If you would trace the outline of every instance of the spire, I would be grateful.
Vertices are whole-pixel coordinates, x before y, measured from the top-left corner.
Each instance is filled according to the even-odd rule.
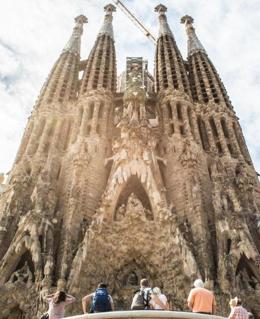
[[[80,51],[81,37],[83,30],[83,24],[87,22],[87,18],[83,15],[79,15],[79,16],[75,18],[75,25],[71,36],[67,44],[60,55],[58,59],[54,65],[42,89],[36,105],[38,107],[42,105],[49,104],[55,102],[66,102],[75,99],[77,95],[78,81],[78,74],[80,58]]]
[[[205,49],[204,48],[198,38],[195,32],[195,28],[193,27],[193,23],[194,21],[192,17],[187,15],[186,15],[181,18],[181,23],[185,24],[187,36],[188,36],[188,56],[189,56],[198,51],[206,53]]]
[[[81,42],[80,39],[83,32],[83,24],[87,23],[88,22],[87,18],[83,15],[80,15],[75,18],[75,26],[73,30],[73,32],[68,42],[64,48],[63,50],[63,54],[65,52],[69,52],[75,54],[80,54],[80,46]]]
[[[159,31],[158,38],[159,38],[164,35],[168,35],[172,37],[173,37],[172,33],[168,24],[166,14],[165,16],[165,12],[167,12],[167,7],[161,4],[159,4],[159,5],[155,7],[155,12],[158,12],[159,16]]]
[[[103,24],[98,34],[94,45],[90,53],[84,73],[81,88],[81,94],[83,94],[90,90],[101,89],[106,89],[110,91],[115,92],[116,88],[116,66],[115,51],[113,35],[113,29],[112,22],[113,18],[112,15],[116,10],[115,5],[109,4],[104,7],[105,12],[105,16]]]
[[[114,39],[113,28],[112,23],[113,19],[113,15],[111,14],[116,11],[116,7],[114,5],[110,4],[109,4],[104,7],[104,11],[107,13],[105,15],[103,24],[99,32],[98,36],[101,36],[105,34],[109,36],[113,39]]]
[[[164,5],[160,4],[155,7],[155,12],[158,12],[159,16],[159,35],[157,40],[156,53],[156,68],[155,72],[156,76],[156,91],[158,92],[162,90],[173,89],[182,91],[189,95],[190,93],[188,80],[184,62],[173,35],[169,26],[167,22],[166,13],[167,9]]]
[[[218,104],[224,102],[228,108],[232,108],[232,106],[228,96],[225,88],[215,67],[209,58],[204,48],[198,38],[195,32],[195,28],[193,26],[193,18],[187,15],[181,18],[181,23],[185,24],[186,30],[188,37],[188,54],[189,76],[192,94],[194,101],[205,103],[212,101]]]

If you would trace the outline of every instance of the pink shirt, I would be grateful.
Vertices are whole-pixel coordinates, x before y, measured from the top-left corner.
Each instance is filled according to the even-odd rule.
[[[63,302],[56,304],[53,302],[53,298],[48,298],[47,300],[49,304],[49,308],[48,312],[49,316],[49,319],[59,319],[64,317],[65,307],[65,306],[74,302],[75,302],[76,299],[73,297],[67,297],[65,302]]]
[[[248,319],[249,317],[249,315],[246,309],[241,306],[237,306],[233,308],[231,312],[229,317],[227,318],[232,319]]]

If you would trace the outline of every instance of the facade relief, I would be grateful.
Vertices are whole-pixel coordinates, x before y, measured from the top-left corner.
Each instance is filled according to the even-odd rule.
[[[109,4],[105,9],[104,21],[87,60],[80,60],[81,37],[87,18],[81,15],[76,18],[72,35],[61,53],[41,91],[32,115],[29,119],[15,163],[7,179],[0,175],[0,311],[3,319],[35,319],[45,312],[44,296],[62,288],[79,299],[94,290],[100,281],[107,282],[117,310],[129,309],[133,293],[143,277],[148,278],[151,285],[161,287],[175,310],[187,310],[186,301],[192,283],[197,277],[202,278],[217,297],[218,313],[225,316],[228,312],[227,297],[240,295],[247,309],[259,318],[260,278],[260,187],[237,118],[222,81],[197,36],[190,16],[183,17],[188,39],[188,59],[184,61],[167,21],[165,5],[158,5],[155,9],[159,16],[159,33],[156,46],[154,79],[148,70],[147,62],[140,57],[127,57],[126,70],[121,76],[117,91],[116,57],[112,23],[115,7]],[[79,301],[68,309],[68,315],[82,313]],[[79,71],[84,71],[80,80]]]

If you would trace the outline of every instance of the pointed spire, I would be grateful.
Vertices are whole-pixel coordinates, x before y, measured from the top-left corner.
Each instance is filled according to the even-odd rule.
[[[198,101],[204,103],[208,103],[209,101],[213,101],[217,104],[224,102],[228,108],[232,109],[232,105],[227,94],[227,92],[215,67],[209,58],[204,48],[198,38],[195,32],[195,28],[193,26],[193,18],[187,15],[181,18],[181,23],[185,24],[188,37],[188,56],[190,83],[191,83],[192,93],[194,101]]]
[[[75,99],[77,94],[78,82],[78,73],[80,58],[80,51],[81,37],[83,30],[83,24],[87,23],[87,19],[84,15],[80,15],[75,18],[75,25],[71,36],[68,42],[64,48],[58,59],[54,65],[43,87],[37,102],[36,104],[38,108],[42,104],[48,103],[47,104],[54,102],[66,102],[71,99]]]
[[[164,5],[160,4],[155,7],[155,12],[158,12],[159,16],[159,35],[157,40],[156,51],[156,61],[155,65],[156,83],[156,91],[171,89],[182,90],[186,93],[190,95],[189,89],[189,85],[186,71],[183,59],[177,45],[172,32],[167,22],[167,19],[165,13],[167,9]]]
[[[105,16],[103,24],[98,34],[97,38],[89,56],[83,76],[81,87],[81,94],[85,94],[88,90],[105,89],[110,91],[115,92],[116,88],[116,64],[115,49],[113,35],[113,31],[112,22],[113,18],[112,15],[116,10],[115,5],[109,4],[104,7],[105,12]]]
[[[206,52],[203,46],[199,40],[195,32],[195,28],[193,27],[193,23],[194,21],[192,17],[187,15],[185,15],[185,16],[181,18],[181,23],[185,24],[187,36],[188,36],[188,56],[190,56],[194,53],[199,51],[205,53],[207,53]]]
[[[161,4],[160,4],[156,6],[154,10],[156,11],[154,12],[158,12],[159,16],[159,31],[158,38],[159,38],[164,35],[168,35],[172,37],[173,37],[173,35],[168,24],[166,15],[165,14],[166,10],[167,12],[167,7]]]
[[[106,12],[103,24],[99,32],[98,36],[104,35],[105,34],[109,36],[113,39],[114,39],[113,27],[112,24],[113,16],[113,12],[117,11],[116,10],[116,8],[114,5],[110,4],[109,4],[104,7],[104,11]]]
[[[75,18],[75,25],[73,29],[73,32],[68,42],[65,47],[64,46],[63,52],[69,52],[78,55],[80,54],[80,46],[81,42],[80,39],[83,32],[83,24],[88,22],[87,18],[83,15],[80,15]]]

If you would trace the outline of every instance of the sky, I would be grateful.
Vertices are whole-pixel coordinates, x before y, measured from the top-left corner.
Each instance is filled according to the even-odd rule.
[[[99,29],[102,23],[104,14],[103,7],[110,2],[101,0],[0,0],[1,7],[0,18],[0,172],[8,172],[11,168],[20,144],[22,135],[39,92],[53,65],[66,43],[72,31],[74,24],[74,17],[80,14],[86,15],[89,22],[84,27],[82,42],[81,58],[86,59],[94,42]],[[164,5],[168,6],[167,18],[182,55],[186,60],[187,52],[186,45],[187,41],[184,26],[180,24],[180,18],[187,14],[194,18],[196,31],[198,36],[218,71],[226,87],[237,115],[240,120],[245,138],[256,169],[260,172],[260,28],[260,0],[162,0]],[[141,56],[148,59],[150,73],[153,73],[155,45],[118,9],[114,16],[114,28],[118,73],[124,71],[126,56]],[[121,0],[142,22],[156,37],[158,31],[158,20],[153,8],[160,2],[152,0]]]

